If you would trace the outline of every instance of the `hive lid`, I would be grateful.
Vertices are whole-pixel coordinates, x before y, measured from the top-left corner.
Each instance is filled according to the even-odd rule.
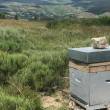
[[[69,58],[83,63],[94,63],[105,62],[109,62],[110,60],[110,45],[108,48],[104,49],[93,49],[92,47],[88,47],[76,48],[69,48]]]

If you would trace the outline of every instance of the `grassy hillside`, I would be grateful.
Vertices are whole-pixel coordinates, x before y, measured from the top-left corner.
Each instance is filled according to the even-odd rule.
[[[68,74],[68,48],[73,47],[91,46],[90,41],[91,37],[96,37],[105,35],[108,39],[110,42],[110,26],[104,25],[99,25],[92,24],[94,25],[83,24],[80,22],[69,21],[55,22],[32,22],[26,21],[6,20],[0,20],[0,75],[0,86],[1,84],[0,93],[0,98],[1,102],[0,106],[1,110],[42,110],[42,105],[40,99],[40,93],[45,92],[49,94],[53,93],[56,90],[65,88],[64,77],[69,75]]]

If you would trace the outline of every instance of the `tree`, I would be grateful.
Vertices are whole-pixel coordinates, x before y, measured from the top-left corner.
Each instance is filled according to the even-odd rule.
[[[17,13],[15,16],[15,20],[19,20],[19,17]]]
[[[4,13],[0,13],[0,19],[5,19],[6,18],[6,14]]]

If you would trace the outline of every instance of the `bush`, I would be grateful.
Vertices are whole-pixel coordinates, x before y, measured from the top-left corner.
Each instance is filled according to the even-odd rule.
[[[37,55],[37,53],[30,58],[29,59],[26,67],[22,69],[22,70],[17,73],[15,77],[17,78],[16,81],[19,77],[19,81],[21,81],[24,85],[28,85],[29,86],[33,89],[36,89],[38,91],[46,91],[51,90],[55,87],[62,87],[63,83],[62,77],[65,76],[67,66],[65,65],[67,65],[66,61],[67,61],[66,57],[64,53],[55,53],[41,52],[40,54],[38,53]]]
[[[5,91],[2,89],[0,89],[0,109],[3,110],[42,110],[40,101],[38,96],[36,95],[32,95],[36,93],[33,93],[33,91],[31,91],[29,89],[25,91],[28,92],[27,97],[26,95],[21,96],[19,95],[16,96],[8,94],[10,93],[5,92],[6,90]],[[15,91],[15,87],[13,90]],[[31,92],[29,94],[29,91]],[[32,94],[31,96],[29,95]],[[11,92],[13,92],[12,90]]]
[[[21,29],[20,31],[20,29],[8,28],[0,28],[0,50],[8,52],[20,52],[25,49],[27,48],[25,47],[29,47],[29,43],[30,44],[28,40],[27,38],[26,40],[26,32]]]
[[[6,19],[6,15],[8,14],[4,13],[0,13],[0,19]]]
[[[108,26],[110,25],[110,17],[105,16],[103,17],[96,18],[86,19],[82,19],[81,22],[82,25],[90,26],[93,25],[100,25],[105,26],[103,25]]]
[[[67,19],[65,20],[53,20],[48,22],[46,26],[47,28],[52,29],[62,29],[60,28],[64,29],[62,28],[69,26],[67,25],[72,25],[76,23],[77,22],[79,21],[76,19]]]
[[[9,54],[6,52],[4,52],[0,51],[0,83],[3,84],[1,83],[6,83],[7,79],[18,72],[19,70],[23,68],[27,59],[27,57],[25,55],[21,54]]]
[[[98,25],[96,26],[100,25],[105,26],[109,26],[110,24],[110,17],[104,16],[105,17],[93,18],[88,18],[90,19],[86,18],[74,19],[60,20],[57,20],[49,21],[46,26],[47,28],[52,29],[59,29],[68,28],[68,26],[74,26],[74,24],[78,25],[78,24],[82,26],[87,26]]]

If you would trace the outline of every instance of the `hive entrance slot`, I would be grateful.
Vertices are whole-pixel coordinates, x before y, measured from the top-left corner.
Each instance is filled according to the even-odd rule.
[[[110,83],[110,79],[105,81],[108,83]]]

